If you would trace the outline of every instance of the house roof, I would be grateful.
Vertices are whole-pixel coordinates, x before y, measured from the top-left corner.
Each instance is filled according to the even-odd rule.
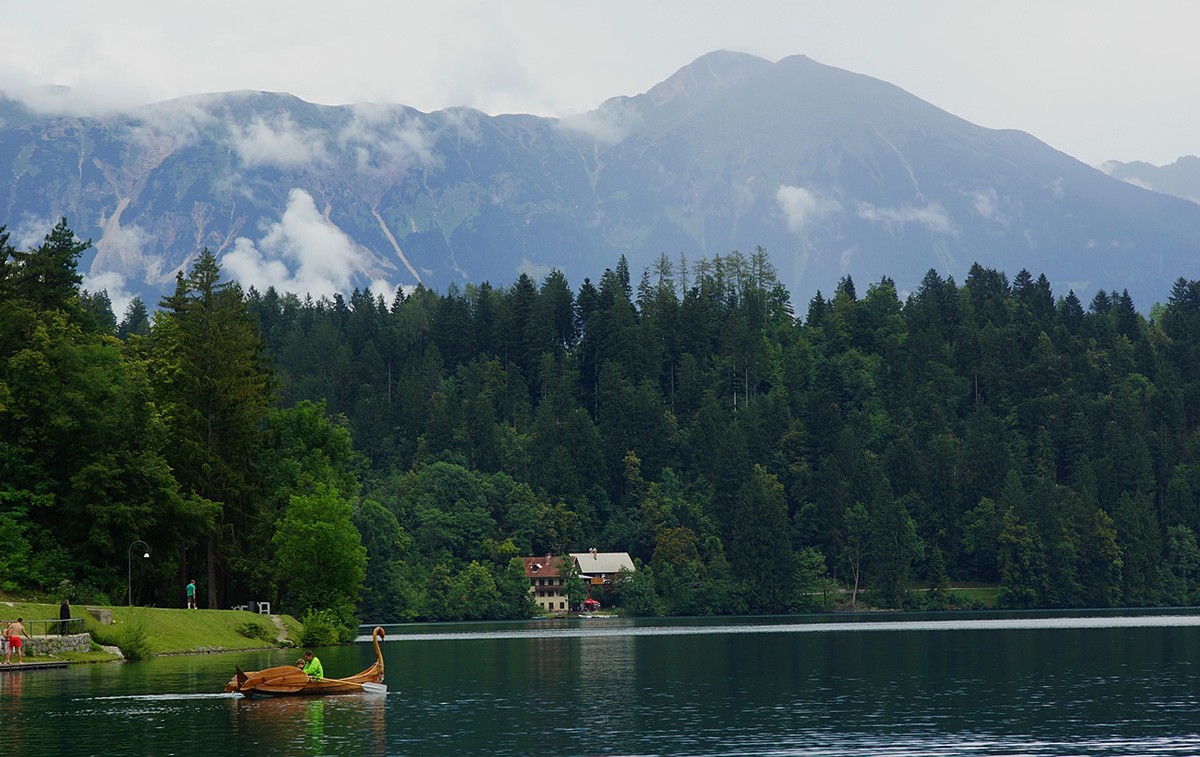
[[[526,578],[538,578],[557,577],[561,576],[559,568],[563,556],[544,555],[546,556],[522,557],[525,568],[525,574]]]
[[[623,569],[630,573],[635,570],[632,560],[627,552],[584,552],[582,553],[570,553],[570,557],[579,564],[580,572],[586,575],[595,574],[614,574]]]

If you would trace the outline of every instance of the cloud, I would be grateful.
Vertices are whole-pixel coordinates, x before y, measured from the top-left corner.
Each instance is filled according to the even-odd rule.
[[[802,187],[781,185],[776,193],[776,199],[784,216],[790,231],[797,233],[804,231],[812,223],[830,214],[840,210],[840,205],[835,199],[824,196]]]
[[[85,274],[82,278],[82,289],[92,293],[97,293],[103,290],[107,293],[111,303],[113,313],[119,323],[123,319],[125,312],[135,295],[127,290],[125,277],[115,271],[107,271],[96,275]]]
[[[521,262],[517,269],[518,275],[525,274],[535,282],[544,280],[555,268],[550,265],[537,264],[527,258],[522,258]]]
[[[59,219],[48,217],[37,217],[28,214],[18,222],[15,226],[10,229],[10,242],[17,250],[28,251],[35,249],[43,243],[46,237],[57,223]]]
[[[930,203],[922,207],[905,206],[898,208],[878,208],[866,202],[859,204],[858,213],[859,217],[870,222],[880,224],[890,229],[894,229],[911,224],[922,226],[935,233],[957,235],[958,231],[946,211],[937,203]]]
[[[216,123],[217,119],[203,107],[211,99],[202,96],[160,103],[138,109],[131,114],[138,120],[129,130],[131,140],[144,149],[173,151],[194,143],[198,140],[202,130]]]
[[[318,211],[310,194],[300,189],[291,189],[288,205],[279,222],[271,225],[258,243],[241,236],[235,241],[233,249],[221,259],[222,268],[245,287],[253,286],[261,291],[273,285],[278,291],[317,296],[345,293],[352,289],[352,276],[369,268],[369,258],[359,246]],[[387,295],[395,288],[381,279],[370,284],[379,293]]]
[[[581,134],[607,146],[615,145],[622,141],[628,133],[639,126],[642,120],[641,114],[624,100],[614,99],[605,103],[601,108],[584,113],[563,118],[557,122],[557,126],[565,131]]]
[[[299,167],[313,163],[329,163],[329,156],[320,131],[303,129],[296,124],[285,114],[270,125],[260,117],[255,117],[246,128],[231,124],[230,131],[234,149],[246,165],[272,165],[283,168]]]
[[[404,112],[388,106],[358,105],[352,108],[353,118],[337,135],[338,145],[352,153],[358,172],[380,177],[399,178],[413,165],[418,164],[428,167],[440,166],[440,159],[434,151],[436,137],[425,131],[417,119],[402,119]]]
[[[967,194],[976,213],[986,220],[1008,226],[1012,220],[1002,207],[1003,203],[995,189],[991,188],[984,190],[978,190]]]

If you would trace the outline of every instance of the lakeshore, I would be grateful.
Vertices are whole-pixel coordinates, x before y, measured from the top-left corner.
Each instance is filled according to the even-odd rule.
[[[5,622],[22,617],[32,637],[25,648],[24,665],[18,665],[15,656],[11,665],[0,664],[0,672],[39,669],[69,664],[119,661],[128,657],[120,650],[135,647],[140,656],[180,655],[259,650],[293,646],[299,643],[303,627],[293,616],[281,614],[258,614],[243,610],[202,610],[81,604],[71,606],[71,619],[81,619],[89,640],[77,651],[58,651],[47,655],[36,652],[65,637],[58,632],[59,604],[13,600],[0,602],[0,620]]]

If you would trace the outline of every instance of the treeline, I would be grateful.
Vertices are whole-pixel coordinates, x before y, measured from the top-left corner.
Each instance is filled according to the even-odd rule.
[[[269,598],[289,612],[320,611],[346,629],[356,615],[373,620],[523,617],[531,612],[519,556],[584,550],[629,551],[641,568],[604,599],[635,613],[707,614],[819,609],[832,588],[845,587],[885,607],[946,606],[951,582],[995,582],[1006,607],[1092,607],[1200,603],[1200,448],[1200,282],[1178,279],[1167,303],[1142,316],[1126,293],[1100,292],[1086,306],[1071,292],[1056,297],[1046,279],[974,266],[961,285],[932,271],[903,301],[886,277],[859,295],[849,276],[798,317],[763,250],[689,263],[662,258],[634,282],[624,261],[574,290],[559,272],[511,284],[322,298],[242,289],[221,279],[216,259],[205,253],[152,315],[136,299],[118,322],[104,293],[81,292],[74,264],[84,248],[63,222],[36,251],[18,252],[0,235],[0,571],[3,587],[125,596],[126,569],[133,571],[136,602],[180,603],[186,578],[198,578],[211,607]],[[129,567],[128,545],[141,538],[156,559]]]

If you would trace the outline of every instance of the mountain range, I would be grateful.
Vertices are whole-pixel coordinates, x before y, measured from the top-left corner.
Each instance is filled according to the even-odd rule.
[[[1023,268],[1049,278],[1057,296],[1073,289],[1085,303],[1098,289],[1128,290],[1141,311],[1166,298],[1176,277],[1200,278],[1200,204],[1158,191],[1125,163],[1095,169],[1019,131],[976,126],[883,81],[795,56],[776,61],[721,50],[703,56],[643,94],[612,98],[586,114],[560,119],[453,108],[427,113],[400,105],[322,106],[279,93],[246,92],[200,95],[98,116],[43,115],[0,95],[0,219],[23,245],[35,245],[61,216],[94,249],[81,264],[89,289],[107,289],[116,304],[136,293],[152,305],[203,247],[217,254],[225,272],[245,285],[318,295],[369,285],[376,294],[419,283],[441,290],[453,283],[509,284],[523,271],[538,279],[557,267],[575,287],[625,256],[635,274],[665,255],[676,263],[765,248],[798,305],[850,275],[860,290],[888,275],[902,292],[913,289],[930,268],[961,281],[975,261],[1013,275]]]

